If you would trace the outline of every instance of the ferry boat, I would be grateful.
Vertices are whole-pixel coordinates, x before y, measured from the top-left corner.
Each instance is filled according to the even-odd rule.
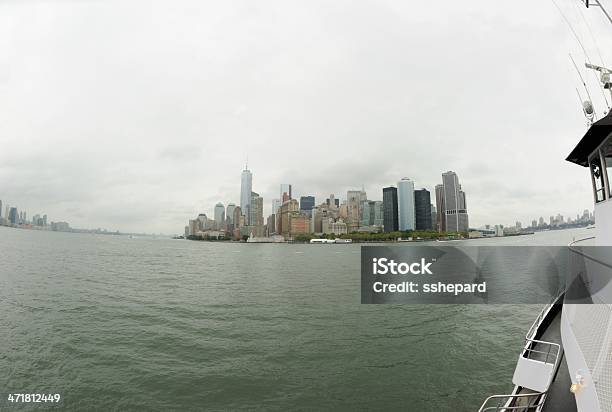
[[[334,239],[318,238],[313,238],[315,239],[311,239],[309,243],[312,244],[331,244],[335,243]]]
[[[593,122],[594,112],[591,104],[587,101],[582,107],[591,126],[566,160],[589,169],[595,205],[595,236],[572,242],[569,246],[569,259],[579,259],[582,263],[581,270],[573,274],[574,280],[571,285],[541,311],[526,334],[524,344],[520,350],[513,378],[514,389],[510,394],[494,395],[487,398],[478,411],[524,411],[587,412],[612,411],[612,281],[612,255],[583,246],[612,246],[612,111],[598,121]],[[610,77],[612,70],[587,63],[585,67],[599,71],[604,88],[612,92]],[[584,295],[583,303],[577,303],[570,295],[577,285],[583,289]],[[612,20],[599,1],[593,2],[603,11],[611,24]]]
[[[318,238],[314,238],[316,239],[311,239],[309,243],[312,244],[347,244],[352,243],[352,239],[344,239],[338,238],[334,239]]]
[[[247,237],[246,243],[285,243],[285,240],[283,236],[279,235],[273,235],[269,237],[257,237],[253,235],[253,233],[252,232],[248,238]]]

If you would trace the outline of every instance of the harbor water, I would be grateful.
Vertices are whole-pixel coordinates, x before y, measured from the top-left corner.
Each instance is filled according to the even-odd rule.
[[[532,305],[360,305],[360,245],[246,244],[47,232],[0,227],[0,409],[5,410],[241,410],[355,410],[474,411],[489,394],[508,392],[522,340],[540,307]],[[543,232],[527,236],[467,241],[480,245],[565,245],[573,239],[592,235],[588,229]],[[8,393],[60,393],[60,404],[7,404]]]

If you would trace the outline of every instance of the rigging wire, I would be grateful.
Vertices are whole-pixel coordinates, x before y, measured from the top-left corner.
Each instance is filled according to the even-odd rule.
[[[580,7],[577,2],[574,2],[575,5],[586,26],[592,40],[601,62],[601,66],[606,67],[606,65],[603,58],[599,47],[595,37],[593,34],[591,27],[584,15]],[[598,76],[597,72],[593,71],[593,75],[594,75],[607,107],[610,111],[610,105],[606,96],[605,91]]]
[[[588,63],[592,65],[590,57],[580,37],[567,17],[555,0],[551,0],[559,12],[571,31],[582,50]],[[572,56],[570,55],[573,64],[579,74],[581,80],[584,86],[588,96],[591,101],[591,97],[585,82],[576,65],[574,61]],[[607,98],[605,97],[605,93],[602,88],[601,90],[604,95],[604,99],[609,110],[610,108]],[[601,85],[599,79],[597,79],[597,83]]]
[[[591,63],[591,60],[579,36],[572,25],[555,0],[551,0],[559,12],[577,41],[581,48],[588,62]]]

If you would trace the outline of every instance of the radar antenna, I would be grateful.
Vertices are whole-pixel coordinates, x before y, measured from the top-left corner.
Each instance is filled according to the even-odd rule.
[[[611,78],[612,70],[605,67],[596,65],[586,62],[584,67],[600,72],[600,80],[602,85],[604,89],[606,89],[610,91],[612,98],[612,85]]]

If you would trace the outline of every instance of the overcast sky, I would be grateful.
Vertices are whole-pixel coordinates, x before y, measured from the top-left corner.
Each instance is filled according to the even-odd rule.
[[[254,189],[264,197],[266,216],[282,182],[293,184],[294,197],[313,193],[321,203],[331,192],[344,199],[348,190],[364,186],[370,199],[382,200],[382,188],[408,176],[431,191],[445,170],[455,170],[467,195],[471,226],[512,223],[559,213],[572,216],[593,205],[587,169],[563,161],[586,130],[575,88],[581,84],[567,54],[571,52],[581,67],[586,58],[552,1],[450,1],[422,2],[388,1],[125,1],[4,1],[0,2],[0,200],[33,214],[46,212],[51,220],[66,220],[76,227],[105,227],[112,230],[181,233],[187,221],[201,211],[211,216],[215,202],[239,202],[241,172],[248,154]],[[581,9],[577,0],[557,0],[583,41],[594,64],[601,61],[587,27],[591,27],[607,63],[612,65],[611,30],[596,9]],[[597,110],[603,112],[602,93],[588,74]]]

